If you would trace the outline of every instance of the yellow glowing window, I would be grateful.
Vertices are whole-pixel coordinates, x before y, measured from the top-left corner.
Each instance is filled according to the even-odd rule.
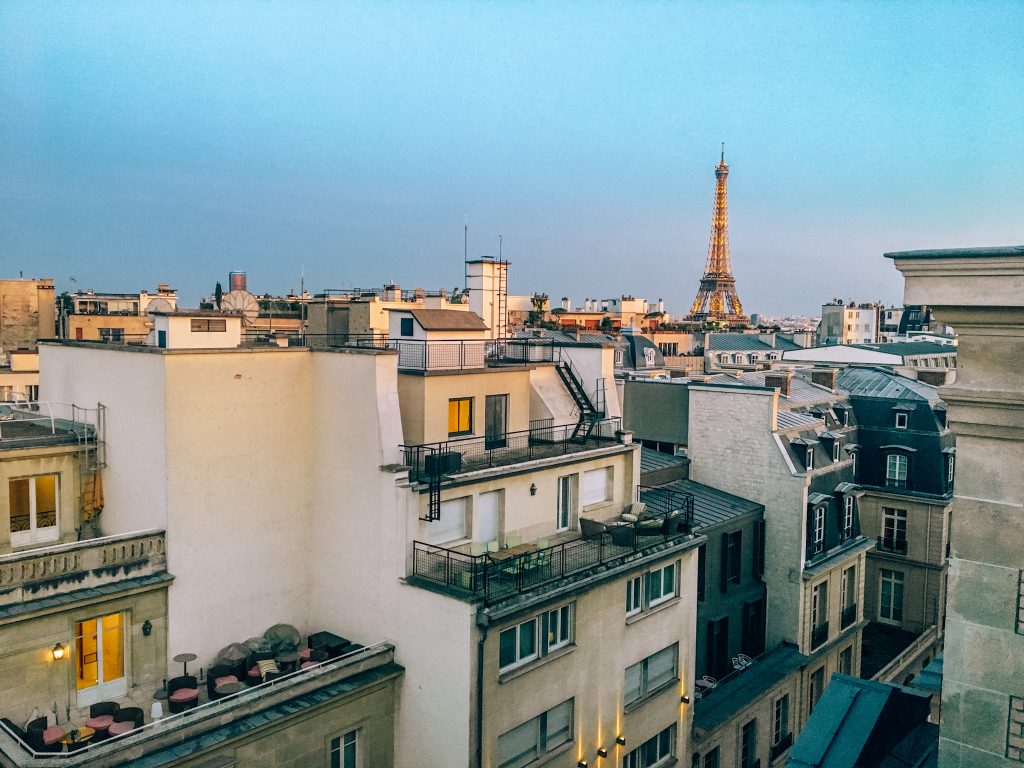
[[[117,613],[77,623],[76,652],[76,685],[78,690],[90,688],[103,683],[109,683],[125,676],[124,655],[123,614]]]
[[[472,410],[473,398],[458,398],[449,400],[448,421],[448,428],[449,436],[471,434],[473,430],[472,423]]]
[[[9,520],[12,544],[16,546],[55,539],[58,537],[57,519],[58,503],[58,486],[57,475],[43,475],[34,477],[11,480],[9,486],[10,515]]]

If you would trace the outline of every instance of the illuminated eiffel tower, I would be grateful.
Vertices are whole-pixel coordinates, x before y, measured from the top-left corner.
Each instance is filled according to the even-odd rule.
[[[716,188],[711,237],[705,271],[688,319],[713,323],[724,323],[730,325],[747,325],[750,319],[743,314],[743,309],[735,288],[735,279],[732,274],[728,235],[727,182],[729,167],[724,161],[724,143],[720,163],[715,167]]]

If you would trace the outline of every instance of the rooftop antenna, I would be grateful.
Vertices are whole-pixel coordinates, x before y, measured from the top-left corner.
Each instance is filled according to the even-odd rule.
[[[503,260],[502,259],[502,235],[500,234],[498,235],[499,241],[499,261]]]

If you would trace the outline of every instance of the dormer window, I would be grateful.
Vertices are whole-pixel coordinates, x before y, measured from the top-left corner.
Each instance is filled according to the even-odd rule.
[[[809,471],[813,470],[814,466],[814,455],[813,446],[806,446],[805,461],[805,469]]]
[[[833,462],[836,463],[840,461],[840,451],[841,447],[840,440],[837,439],[833,441]]]
[[[814,508],[814,520],[813,553],[818,554],[824,551],[826,508],[822,505]]]
[[[851,493],[843,496],[843,512],[842,535],[842,539],[848,539],[852,537],[854,516],[854,497]]]
[[[901,454],[891,453],[887,456],[886,483],[886,487],[907,488],[908,464],[908,456]]]
[[[849,410],[845,407],[837,406],[834,410],[837,416],[839,422],[842,427],[849,427]]]
[[[895,415],[895,429],[908,429],[909,414],[904,411],[897,411]]]
[[[851,473],[853,482],[856,482],[858,475],[858,451],[851,451],[850,456],[852,463],[852,471]]]

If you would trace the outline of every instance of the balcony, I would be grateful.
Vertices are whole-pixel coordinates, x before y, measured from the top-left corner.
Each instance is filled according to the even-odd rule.
[[[856,603],[842,609],[841,614],[841,629],[844,630],[856,622],[857,619],[858,607]]]
[[[410,479],[415,482],[427,482],[446,476],[591,450],[616,445],[616,434],[620,429],[620,419],[581,420],[577,424],[554,426],[547,420],[536,421],[531,429],[480,437],[476,436],[463,437],[435,443],[400,446],[404,454],[404,463],[410,467]]]
[[[0,616],[18,614],[30,609],[30,603],[47,598],[62,600],[74,599],[76,592],[83,590],[108,589],[124,586],[125,582],[167,580],[164,532],[158,529],[41,548],[0,556]]]
[[[412,573],[414,577],[454,590],[467,597],[482,598],[488,604],[586,572],[598,566],[610,566],[628,557],[661,551],[665,544],[683,541],[691,536],[693,521],[693,497],[679,494],[682,506],[671,514],[651,517],[635,522],[612,520],[605,523],[584,520],[585,534],[573,532],[563,540],[548,546],[522,545],[504,550],[475,555],[465,551],[467,547],[448,548],[413,541]]]
[[[793,740],[793,735],[791,731],[777,743],[770,748],[770,760],[774,761],[784,753],[792,746]]]
[[[876,550],[906,556],[908,551],[908,541],[904,538],[878,537],[876,543]]]
[[[153,756],[153,765],[169,763],[194,751],[199,744],[205,747],[237,738],[239,730],[248,731],[266,726],[273,727],[274,721],[286,716],[295,716],[329,697],[351,695],[351,691],[401,673],[401,668],[394,663],[394,646],[384,642],[366,647],[352,643],[340,656],[309,664],[304,668],[181,712],[148,722],[126,733],[67,752],[37,752],[24,743],[6,722],[0,724],[0,764],[28,768],[47,768],[59,766],[89,766],[95,768],[114,768],[146,756]],[[150,697],[146,696],[137,701],[125,696],[123,705],[141,707],[148,716]]]
[[[822,645],[828,640],[829,634],[829,622],[825,622],[812,628],[811,639],[811,648],[816,649]]]

